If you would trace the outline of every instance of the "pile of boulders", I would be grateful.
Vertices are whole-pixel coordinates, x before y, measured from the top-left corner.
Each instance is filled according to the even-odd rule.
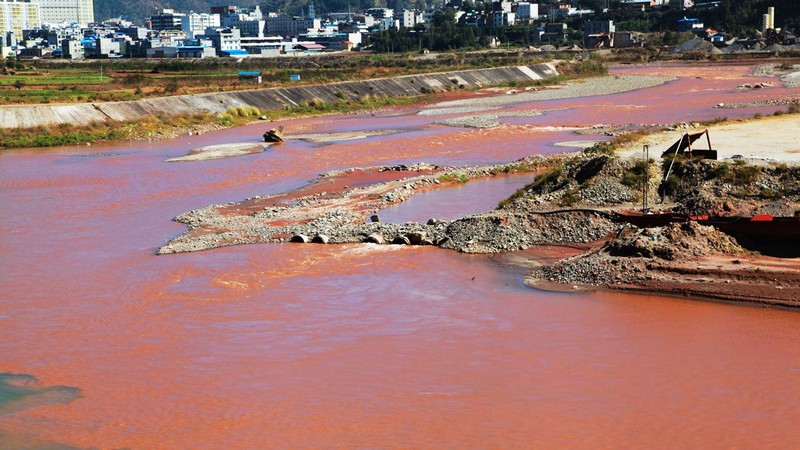
[[[615,230],[617,226],[608,214],[600,212],[575,210],[550,213],[520,212],[505,209],[467,217],[454,221],[447,226],[445,233],[448,239],[442,243],[442,247],[468,253],[493,253],[525,249],[535,245],[586,243],[602,239]]]
[[[582,154],[567,160],[549,174],[544,174],[546,181],[535,183],[528,187],[524,196],[520,197],[512,207],[519,210],[543,211],[567,208],[601,208],[641,201],[643,193],[642,185],[643,179],[627,185],[622,182],[626,179],[625,175],[632,170],[638,160],[605,155]],[[649,181],[648,198],[654,201],[659,177],[658,171],[653,162]]]
[[[534,280],[568,284],[597,285],[605,285],[623,282],[628,283],[649,280],[652,276],[648,269],[658,260],[687,262],[705,256],[717,254],[733,254],[744,252],[733,238],[711,226],[705,226],[691,221],[682,223],[675,223],[662,227],[635,229],[608,242],[601,248],[570,258],[562,260],[552,265],[535,270],[531,276]]]

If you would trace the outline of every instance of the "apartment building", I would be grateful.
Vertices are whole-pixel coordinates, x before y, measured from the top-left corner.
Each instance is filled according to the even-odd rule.
[[[41,26],[40,5],[38,2],[34,2],[18,0],[0,0],[0,35],[4,38],[9,33],[14,33],[16,37],[22,36],[22,30],[39,28]]]

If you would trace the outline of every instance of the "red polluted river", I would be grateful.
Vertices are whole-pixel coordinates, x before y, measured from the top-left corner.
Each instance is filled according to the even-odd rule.
[[[5,150],[0,160],[0,449],[518,448],[799,448],[800,436],[800,316],[798,312],[678,298],[603,292],[545,292],[523,285],[525,270],[498,256],[461,254],[433,247],[270,244],[236,246],[195,253],[155,256],[156,249],[186,229],[171,218],[196,208],[299,189],[324,171],[368,166],[427,163],[455,166],[508,162],[529,155],[566,151],[555,142],[610,139],[576,134],[575,128],[594,124],[662,124],[770,114],[780,107],[718,110],[718,103],[742,103],[800,96],[799,88],[786,88],[775,78],[750,76],[752,65],[662,65],[613,67],[612,74],[671,76],[666,84],[615,94],[506,104],[504,111],[539,110],[545,114],[500,116],[498,128],[478,129],[441,125],[442,116],[418,114],[418,108],[281,121],[289,134],[391,130],[396,132],[323,144],[294,140],[252,155],[193,162],[164,162],[202,146],[260,141],[264,123],[165,141],[132,142],[52,149]],[[533,176],[482,182],[478,190],[444,189],[408,203],[410,211],[385,212],[400,221],[425,219],[414,212],[451,218],[492,208]],[[769,89],[740,90],[737,85],[771,82]]]

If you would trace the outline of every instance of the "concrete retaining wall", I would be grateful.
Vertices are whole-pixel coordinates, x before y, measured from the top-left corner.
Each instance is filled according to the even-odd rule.
[[[60,105],[10,106],[0,107],[0,128],[28,127],[66,123],[79,124],[111,120],[119,121],[136,120],[154,114],[181,115],[205,112],[214,114],[224,112],[231,108],[252,106],[264,110],[282,109],[286,106],[295,106],[314,101],[336,102],[346,98],[358,99],[368,95],[398,97],[416,96],[431,92],[443,92],[460,87],[471,89],[514,82],[524,82],[557,76],[557,72],[552,64],[535,65],[413,75],[391,78],[269,89],[165,97],[132,101]]]

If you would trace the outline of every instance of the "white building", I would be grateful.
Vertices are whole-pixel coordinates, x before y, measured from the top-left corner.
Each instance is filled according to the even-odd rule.
[[[233,21],[224,21],[224,26],[227,28],[235,28],[239,29],[243,37],[265,37],[266,20],[235,20]]]
[[[70,23],[76,22],[81,26],[86,26],[94,21],[93,4],[93,0],[38,0],[41,11],[41,22],[53,24]]]
[[[422,15],[419,11],[413,10],[403,10],[400,24],[402,28],[414,28],[418,24],[423,23],[423,19]]]
[[[204,37],[211,41],[218,54],[231,51],[242,50],[241,43],[241,34],[239,29],[235,28],[210,28],[205,31]]]
[[[507,13],[512,11],[512,7],[513,3],[509,1],[498,1],[493,3],[493,10],[496,11],[500,11],[505,12]]]
[[[295,36],[313,31],[318,30],[321,26],[321,19],[304,19],[296,17],[282,16],[266,17],[266,34],[274,36]]]
[[[495,11],[493,14],[494,27],[512,26],[516,24],[516,17],[514,12]]]
[[[181,27],[187,37],[191,39],[198,35],[203,34],[208,27],[216,28],[221,26],[220,17],[218,14],[210,14],[204,13],[200,14],[192,12],[183,18],[181,22]]]
[[[515,12],[518,19],[523,20],[537,19],[539,15],[538,9],[539,5],[535,3],[521,2],[516,4],[516,10]]]
[[[35,29],[41,27],[40,12],[40,4],[14,0],[0,0],[0,38],[5,39],[6,34],[12,32],[17,36],[22,36],[22,29]]]
[[[392,17],[388,17],[380,19],[379,24],[379,29],[382,31],[386,31],[393,28],[399,28],[399,21],[396,22],[394,18]]]

